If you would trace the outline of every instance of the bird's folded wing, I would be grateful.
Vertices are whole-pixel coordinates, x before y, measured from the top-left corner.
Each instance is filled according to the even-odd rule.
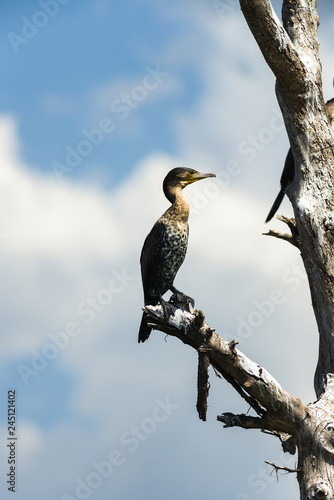
[[[140,259],[142,279],[145,293],[145,288],[149,282],[149,276],[150,272],[155,266],[155,261],[158,254],[165,231],[165,225],[162,221],[157,221],[148,235],[145,240],[142,250]]]

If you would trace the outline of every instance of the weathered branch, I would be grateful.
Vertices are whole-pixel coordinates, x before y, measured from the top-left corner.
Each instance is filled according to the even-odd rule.
[[[293,150],[302,157],[314,147],[314,152],[325,146],[317,141],[318,129],[319,122],[326,122],[326,114],[321,85],[321,66],[318,55],[317,27],[319,22],[316,6],[316,0],[305,2],[301,0],[285,0],[283,4],[282,17],[283,21],[282,25],[272,7],[270,0],[240,0],[241,9],[264,57],[277,79],[277,95]],[[322,127],[324,134],[321,139],[327,138],[326,148],[332,145],[331,134],[326,133],[326,125]]]
[[[265,413],[265,410],[261,406],[253,397],[248,394],[238,382],[238,381],[228,374],[229,373],[224,372],[224,374],[220,369],[220,372],[225,380],[232,385],[232,386],[236,391],[249,405],[256,413],[262,417]],[[214,365],[212,365],[214,369],[215,369]],[[230,344],[231,346],[231,341]]]
[[[270,0],[240,0],[241,9],[252,33],[257,42],[266,61],[279,81],[287,82],[288,86],[295,95],[301,95],[305,93],[305,66],[301,60],[295,47],[282,25],[273,9]]]
[[[295,398],[285,391],[271,375],[263,368],[248,358],[232,344],[221,338],[204,320],[203,313],[194,309],[189,313],[178,308],[170,318],[165,318],[163,306],[145,306],[144,311],[148,314],[150,326],[179,338],[182,342],[191,346],[197,350],[205,345],[210,362],[223,376],[227,374],[230,377],[264,409],[262,420],[264,424],[263,428],[293,434],[306,416],[307,409],[300,400]]]
[[[293,238],[291,234],[287,233],[282,233],[278,231],[269,229],[268,232],[264,233],[262,233],[263,235],[270,236],[286,241],[294,246],[298,247],[298,246]]]
[[[319,21],[317,11],[317,4],[316,0],[309,0],[306,2],[303,0],[283,0],[282,15],[283,25],[292,42],[297,49],[300,57],[306,50],[310,49],[315,56],[318,56],[319,43],[317,37],[317,32]]]
[[[281,470],[286,472],[289,473],[296,473],[300,471],[300,469],[298,469],[294,468],[294,469],[286,467],[287,466],[279,466],[271,462],[267,461],[264,462],[271,466],[272,466],[276,473]]]
[[[217,420],[224,423],[224,428],[235,427],[240,427],[246,429],[267,429],[267,423],[264,418],[255,417],[243,414],[235,414],[228,412],[226,412],[217,416]]]
[[[267,232],[262,234],[266,235],[282,239],[290,243],[298,248],[300,248],[301,242],[296,226],[295,219],[290,219],[286,217],[281,215],[277,215],[276,218],[281,221],[286,223],[290,229],[291,233],[292,234],[286,233],[282,233],[274,230],[270,230]]]
[[[247,429],[259,429],[270,432],[281,440],[284,451],[293,454],[298,446],[298,477],[302,499],[321,499],[329,500],[334,497],[334,423],[333,408],[334,376],[328,374],[326,389],[323,395],[314,403],[307,406],[286,392],[268,372],[242,354],[236,347],[236,341],[228,342],[223,339],[205,322],[203,312],[196,310],[186,311],[177,308],[171,316],[166,317],[164,308],[160,305],[144,307],[151,327],[179,338],[182,342],[205,354],[205,362],[202,370],[206,373],[208,360],[216,370],[237,389],[239,393],[250,400],[258,411],[259,417],[244,414],[238,415],[226,412],[216,418],[228,427],[238,426]],[[206,376],[201,391],[203,399],[200,408],[206,410],[207,382]]]

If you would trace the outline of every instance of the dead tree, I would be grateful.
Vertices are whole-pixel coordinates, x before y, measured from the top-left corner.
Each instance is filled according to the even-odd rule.
[[[281,440],[284,451],[293,453],[298,450],[297,478],[299,482],[301,499],[334,499],[334,493],[334,247],[334,161],[333,150],[334,138],[323,97],[317,33],[318,23],[317,0],[283,0],[282,24],[274,12],[269,0],[240,0],[241,9],[266,61],[276,77],[276,94],[283,116],[295,162],[295,177],[287,193],[292,204],[296,220],[287,220],[292,234],[277,235],[298,247],[307,273],[314,311],[319,331],[319,356],[314,383],[317,400],[308,405],[286,392],[274,378],[263,368],[243,355],[234,342],[226,342],[205,322],[202,311],[179,309],[167,320],[161,306],[147,306],[145,309],[152,327],[174,336],[199,351],[198,399],[197,406],[201,418],[205,419],[208,386],[206,372],[209,363],[228,381],[253,409],[256,415],[224,413],[217,418],[227,427],[239,426],[248,429],[261,429],[275,434]]]

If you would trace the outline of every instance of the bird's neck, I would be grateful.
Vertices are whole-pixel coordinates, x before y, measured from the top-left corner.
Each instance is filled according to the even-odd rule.
[[[182,189],[180,186],[173,186],[169,185],[165,186],[164,184],[164,193],[166,197],[170,202],[172,204],[173,204],[178,201],[185,200],[185,198],[183,194]]]
[[[177,186],[170,186],[165,190],[165,194],[167,198],[172,204],[169,210],[173,212],[180,218],[184,220],[188,220],[189,214],[189,204],[184,196],[181,188]]]

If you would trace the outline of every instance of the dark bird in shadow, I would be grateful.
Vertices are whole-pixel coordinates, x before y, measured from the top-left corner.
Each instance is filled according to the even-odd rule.
[[[265,221],[265,223],[269,222],[273,218],[281,204],[283,199],[285,195],[286,190],[293,180],[295,172],[295,166],[294,159],[291,148],[290,148],[287,155],[284,166],[280,181],[281,188],[275,200]]]
[[[280,181],[281,188],[266,219],[265,221],[266,223],[270,221],[276,213],[286,193],[286,191],[292,182],[294,178],[295,172],[295,165],[294,158],[290,147],[287,155],[284,166]],[[326,108],[328,120],[330,125],[333,126],[334,120],[334,98],[326,102]]]
[[[194,300],[173,287],[175,277],[184,260],[187,251],[189,228],[188,224],[189,212],[189,206],[182,192],[187,185],[209,177],[216,177],[213,173],[205,174],[189,168],[175,168],[168,173],[163,182],[163,190],[166,197],[172,204],[157,221],[145,240],[141,254],[140,261],[145,305],[156,305],[160,303],[164,307],[166,312],[171,311],[171,305],[163,300],[163,296],[169,289],[175,295],[176,301],[194,305]],[[147,324],[147,316],[143,313],[137,342],[145,342],[149,337],[151,329]]]

